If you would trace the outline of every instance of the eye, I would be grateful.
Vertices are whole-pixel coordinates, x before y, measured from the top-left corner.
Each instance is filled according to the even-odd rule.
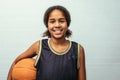
[[[66,21],[62,20],[60,22],[62,23]]]
[[[62,19],[59,20],[60,23],[62,23],[66,22],[66,20],[62,18]]]
[[[54,22],[55,24],[55,20],[49,20],[49,23],[53,24]]]
[[[56,21],[49,21],[49,23],[54,23]]]

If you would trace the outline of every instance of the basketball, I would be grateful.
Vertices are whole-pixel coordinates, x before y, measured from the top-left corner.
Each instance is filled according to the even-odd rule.
[[[35,69],[34,64],[35,60],[32,58],[25,58],[27,59],[23,59],[16,63],[14,67],[13,66],[12,75],[13,80],[36,80],[36,67]]]

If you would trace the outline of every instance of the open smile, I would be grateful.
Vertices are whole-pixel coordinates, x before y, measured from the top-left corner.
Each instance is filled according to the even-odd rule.
[[[53,29],[53,32],[58,33],[60,33],[64,30],[62,29]]]

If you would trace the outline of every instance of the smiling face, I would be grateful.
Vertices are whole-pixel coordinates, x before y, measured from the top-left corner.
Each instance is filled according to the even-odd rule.
[[[52,39],[53,38],[57,38],[57,39],[61,38],[65,38],[65,36],[67,29],[67,22],[62,12],[63,11],[61,11],[57,9],[56,9],[52,11],[49,16],[48,21],[48,29],[50,33]]]

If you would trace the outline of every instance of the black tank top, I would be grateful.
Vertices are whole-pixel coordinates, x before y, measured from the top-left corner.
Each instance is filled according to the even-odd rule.
[[[70,44],[68,48],[64,53],[60,54],[59,54],[52,49],[49,43],[49,40],[47,39],[43,39],[42,41],[41,52],[38,58],[39,58],[36,65],[37,70],[36,75],[36,80],[78,80],[78,70],[77,66],[78,50],[78,44],[75,42],[70,42]]]

